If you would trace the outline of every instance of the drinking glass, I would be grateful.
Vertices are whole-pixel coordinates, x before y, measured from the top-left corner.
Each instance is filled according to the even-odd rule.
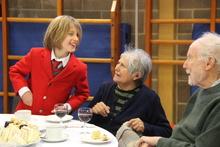
[[[78,116],[79,120],[83,122],[82,128],[85,128],[85,123],[89,122],[91,120],[93,113],[92,114],[92,109],[88,107],[82,107],[78,109]]]
[[[60,124],[63,125],[63,123],[62,119],[67,113],[68,112],[67,107],[64,103],[59,103],[54,105],[54,109],[56,116],[58,116],[60,119]]]

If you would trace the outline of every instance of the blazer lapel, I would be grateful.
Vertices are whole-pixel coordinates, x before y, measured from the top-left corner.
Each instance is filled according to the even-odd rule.
[[[53,77],[52,73],[51,60],[51,52],[49,49],[48,51],[42,52],[41,64],[40,62],[41,66],[42,64],[43,71],[45,71],[49,78],[50,79],[54,78]]]
[[[61,72],[56,76],[55,76],[54,80],[58,80],[66,77],[71,74],[73,73],[71,72],[74,72],[77,65],[77,60],[75,56],[73,55],[72,54],[67,64]]]

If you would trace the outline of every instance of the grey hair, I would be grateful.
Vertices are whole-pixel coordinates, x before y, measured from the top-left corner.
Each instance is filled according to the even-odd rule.
[[[128,47],[121,55],[121,57],[124,57],[128,59],[128,71],[131,75],[132,74],[136,72],[140,72],[141,73],[141,77],[138,81],[137,80],[138,84],[142,84],[146,79],[149,73],[151,72],[152,68],[152,62],[150,57],[149,54],[142,49]]]
[[[220,35],[216,33],[208,32],[206,33],[204,33],[199,39],[195,40],[198,41],[199,45],[201,49],[200,48],[199,52],[201,55],[201,56],[206,58],[207,57],[214,57],[216,61],[217,67],[218,65],[218,70],[220,70]]]

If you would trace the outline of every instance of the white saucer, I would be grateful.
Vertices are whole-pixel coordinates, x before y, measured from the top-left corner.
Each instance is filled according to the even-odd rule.
[[[56,140],[52,140],[45,137],[46,138],[42,138],[42,140],[46,142],[51,142],[51,143],[55,142],[53,143],[58,142],[62,142],[67,140],[68,138],[68,134],[63,134],[63,137]]]
[[[60,122],[60,118],[55,115],[48,115],[47,117],[46,115],[46,120],[50,122],[59,123]],[[73,116],[71,115],[65,115],[62,119],[63,122],[71,121],[73,118]]]
[[[83,134],[85,135],[81,135],[81,141],[86,143],[95,144],[102,144],[111,142],[112,139],[109,137],[108,136],[107,140],[96,139],[96,140],[91,138],[91,134]]]

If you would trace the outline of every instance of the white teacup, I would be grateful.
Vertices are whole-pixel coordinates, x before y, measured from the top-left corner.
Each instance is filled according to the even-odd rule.
[[[46,139],[51,141],[55,141],[59,140],[63,138],[63,130],[64,128],[62,126],[58,125],[49,125],[51,126],[47,126],[46,129],[46,136],[45,137]]]
[[[31,119],[31,110],[19,110],[15,112],[15,117],[19,119],[26,120],[27,121]]]

